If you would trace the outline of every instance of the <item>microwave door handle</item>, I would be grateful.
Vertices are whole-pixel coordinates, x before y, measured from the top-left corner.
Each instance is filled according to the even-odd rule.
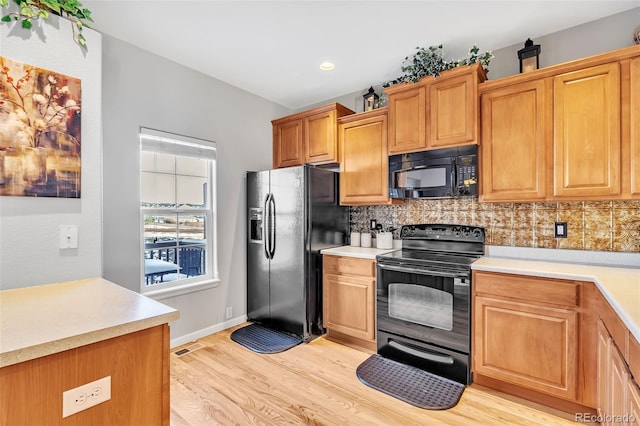
[[[453,159],[451,163],[451,195],[456,195],[457,193],[458,188],[457,175],[457,168],[455,159]]]

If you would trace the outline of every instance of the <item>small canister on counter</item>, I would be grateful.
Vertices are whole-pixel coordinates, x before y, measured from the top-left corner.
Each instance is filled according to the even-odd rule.
[[[350,245],[354,247],[359,247],[361,244],[361,234],[358,232],[352,232],[350,235]]]
[[[372,244],[371,238],[372,238],[370,233],[362,233],[361,236],[361,246],[366,248],[371,247],[371,242]]]

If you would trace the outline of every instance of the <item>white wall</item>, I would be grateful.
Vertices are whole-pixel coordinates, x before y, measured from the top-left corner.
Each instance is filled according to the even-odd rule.
[[[272,167],[270,120],[289,114],[290,110],[111,37],[104,35],[103,48],[104,206],[104,278],[139,292],[141,271],[141,234],[139,226],[139,126],[146,127],[216,141],[218,150],[217,173],[218,184],[217,197],[218,260],[221,282],[218,287],[160,301],[180,310],[181,319],[171,324],[172,344],[184,343],[246,318],[246,248],[245,175],[247,170],[260,170]],[[233,307],[234,319],[224,324],[224,313],[227,306]]]
[[[82,144],[81,199],[18,197],[0,196],[0,290],[100,276],[102,269],[101,202],[102,195],[101,176],[101,80],[102,66],[101,34],[88,29],[83,31],[90,49],[85,53],[72,39],[71,24],[66,20],[51,16],[51,22],[44,22],[38,32],[25,30],[12,24],[0,23],[0,55],[15,60],[58,72],[81,79],[82,101]],[[59,225],[79,225],[79,249],[59,250]]]
[[[545,67],[633,45],[632,36],[634,31],[640,24],[640,7],[544,36],[531,35],[532,40],[537,44],[541,45],[540,67]],[[492,80],[520,73],[517,51],[524,47],[524,39],[521,44],[493,50],[494,57],[489,67],[488,79]],[[338,102],[357,112],[362,110],[362,96],[368,88],[301,108],[297,111],[302,111],[318,105],[322,105],[331,102]],[[382,91],[381,84],[373,87],[379,95]],[[398,63],[398,75],[402,74]],[[481,46],[483,52],[486,49]]]

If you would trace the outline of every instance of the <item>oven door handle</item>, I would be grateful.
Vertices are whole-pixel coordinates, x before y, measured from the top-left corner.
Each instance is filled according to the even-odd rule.
[[[408,273],[437,276],[449,278],[468,278],[469,275],[466,273],[452,273],[437,271],[430,270],[428,269],[408,268],[400,266],[385,265],[377,264],[381,269],[386,270],[397,272]]]
[[[455,362],[452,356],[446,355],[442,355],[429,352],[423,352],[406,346],[402,344],[392,340],[388,342],[388,345],[395,349],[409,354],[424,359],[442,364],[451,365]]]

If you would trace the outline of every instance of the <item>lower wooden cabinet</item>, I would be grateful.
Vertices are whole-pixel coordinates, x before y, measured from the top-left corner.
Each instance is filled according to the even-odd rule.
[[[637,384],[632,380],[627,381],[627,388],[628,392],[627,397],[627,401],[628,403],[626,412],[628,416],[628,425],[640,425],[640,389]]]
[[[640,425],[640,344],[631,333],[594,283],[473,270],[473,294],[472,349],[474,382],[574,414],[580,419],[595,419],[596,410],[602,425]]]
[[[169,326],[164,324],[84,346],[0,368],[0,425],[169,425]],[[107,376],[111,376],[111,398],[104,402],[64,418],[62,412],[63,392]]]
[[[374,260],[337,256],[323,255],[323,321],[327,331],[327,338],[361,349],[376,351],[375,320],[376,283],[375,272],[376,264]]]
[[[475,300],[475,317],[477,332],[475,352],[476,372],[534,390],[572,400],[576,399],[577,381],[577,371],[578,323],[576,310],[552,308],[531,303],[510,301],[478,296]]]
[[[579,319],[578,308],[580,283],[572,281],[475,271],[473,275],[473,301],[472,344],[474,381],[483,384],[505,383],[521,389],[534,391],[539,394],[561,398],[578,404],[578,377]],[[483,379],[490,379],[488,383],[483,383]]]
[[[631,374],[625,356],[620,352],[625,350],[626,341],[620,342],[615,340],[610,333],[604,321],[600,319],[598,325],[598,413],[603,425],[640,424],[640,391],[636,382]],[[616,323],[611,325],[616,328]]]

